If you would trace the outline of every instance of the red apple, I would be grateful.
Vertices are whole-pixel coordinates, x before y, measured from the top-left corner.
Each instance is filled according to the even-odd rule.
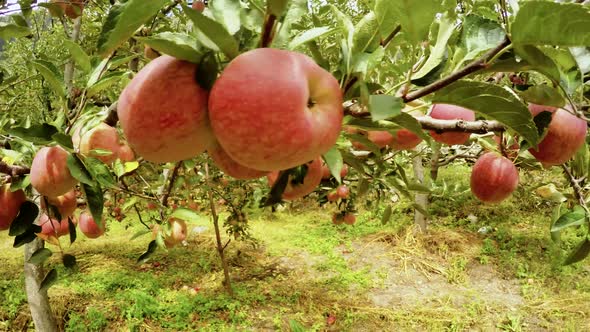
[[[340,185],[336,190],[338,197],[344,199],[348,198],[350,194],[350,192],[349,188],[345,185]]]
[[[565,109],[558,109],[554,107],[533,104],[529,104],[529,109],[534,117],[542,111],[548,111],[552,113],[551,121],[545,136],[536,149],[534,148],[529,149],[529,152],[546,167],[563,164],[572,158],[577,151],[584,143],[587,132],[587,123],[582,119],[575,116]]]
[[[79,227],[82,232],[86,237],[94,239],[99,237],[103,235],[105,231],[105,221],[103,220],[100,226],[96,223],[94,219],[90,213],[85,211],[80,214],[79,221]]]
[[[475,121],[475,115],[473,111],[459,106],[447,104],[434,104],[430,116],[435,119],[454,120],[459,119],[469,121]],[[433,139],[439,142],[450,145],[463,144],[469,139],[471,133],[453,132],[448,132],[439,134],[434,131],[431,131],[431,135]]]
[[[517,169],[510,159],[506,158],[495,152],[487,152],[480,157],[473,166],[471,175],[470,184],[472,193],[481,201],[489,203],[498,203],[509,197],[516,188],[519,181],[519,175]]]
[[[307,163],[308,169],[302,184],[293,182],[291,175],[289,177],[287,186],[282,196],[283,199],[288,200],[294,200],[305,196],[314,191],[321,181],[322,172],[321,163],[321,157],[317,157],[311,162]],[[271,187],[274,184],[278,178],[279,172],[273,172],[266,176]]]
[[[276,171],[291,168],[305,163],[326,152],[335,144],[340,132],[343,115],[342,94],[338,81],[328,72],[320,67],[309,57],[301,53],[271,48],[258,48],[242,54],[231,61],[214,84],[209,99],[209,114],[212,128],[220,144],[230,157],[240,164],[257,170]]]
[[[396,131],[391,140],[390,147],[395,150],[410,150],[416,147],[422,140],[421,138],[412,132],[406,129],[401,129]]]
[[[339,196],[335,189],[334,191],[330,191],[327,195],[327,200],[330,202],[334,202],[338,200],[339,198]]]
[[[259,178],[267,174],[267,171],[262,171],[256,170],[240,164],[231,158],[223,149],[219,144],[215,144],[215,145],[207,150],[207,152],[217,167],[226,174],[236,179],[242,179],[242,180]]]
[[[36,235],[44,239],[51,237],[60,237],[69,234],[69,228],[68,217],[64,218],[60,221],[54,219],[50,219],[45,213],[39,219],[38,223],[42,228],[42,232]]]
[[[356,220],[356,216],[353,214],[348,212],[344,214],[343,220],[345,224],[351,225],[355,224]]]
[[[57,197],[65,194],[72,190],[78,182],[71,174],[67,165],[68,152],[59,146],[45,147],[39,150],[33,160],[30,172],[30,177],[31,185],[41,194],[48,197]]]
[[[150,210],[156,209],[157,207],[156,203],[152,202],[148,202],[147,205],[147,209]]]
[[[119,159],[123,162],[130,162],[134,160],[135,160],[135,155],[133,151],[130,146],[123,142],[120,146],[117,154]]]
[[[202,0],[194,0],[191,6],[192,8],[193,9],[200,12],[203,12],[206,6],[205,7],[205,2]]]
[[[49,204],[56,207],[63,219],[64,218],[70,216],[73,214],[77,207],[77,203],[76,194],[74,190],[73,190],[63,195],[54,198],[50,197],[45,198]],[[45,203],[45,199],[41,199],[41,208],[45,210],[48,208]]]
[[[24,191],[20,190],[13,192],[10,191],[10,184],[5,184],[7,185],[0,186],[0,231],[9,229],[11,224],[18,215],[20,210],[20,206],[26,201],[26,197]]]
[[[380,148],[384,148],[388,146],[391,146],[393,139],[393,137],[390,132],[386,131],[368,131],[368,139]]]
[[[338,225],[342,224],[344,223],[344,219],[342,214],[340,213],[334,213],[332,216],[332,220],[333,224]]]
[[[120,148],[120,140],[116,129],[104,123],[100,123],[99,125],[86,131],[82,132],[82,127],[77,128],[72,136],[72,139],[74,147],[79,149],[80,153],[86,156],[94,157],[102,161],[107,164],[114,162],[117,159]],[[95,150],[111,151],[108,155],[99,154]]]
[[[133,79],[125,88],[120,96],[117,109],[119,120],[127,141],[136,153],[148,161],[158,163],[179,161],[197,156],[205,150],[214,141],[207,117],[207,91],[200,87],[195,80],[197,66],[192,63],[176,59],[170,56],[164,55],[149,62]]]

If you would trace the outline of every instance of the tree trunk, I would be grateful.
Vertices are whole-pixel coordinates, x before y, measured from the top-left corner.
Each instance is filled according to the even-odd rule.
[[[419,183],[424,184],[424,167],[422,164],[422,158],[421,154],[417,154],[413,159],[413,167],[414,175],[416,179]],[[427,223],[426,216],[416,209],[414,210],[415,214],[414,217],[415,225],[417,225],[420,232],[425,232],[427,228]],[[415,193],[415,204],[419,206],[425,210],[428,204],[428,194],[422,193]]]
[[[28,303],[34,323],[36,331],[49,332],[58,331],[56,320],[52,312],[49,301],[47,290],[39,291],[40,285],[45,275],[42,263],[38,265],[27,263],[32,254],[44,247],[44,241],[38,238],[31,242],[24,245],[24,264],[25,284]]]
[[[75,70],[75,63],[73,58],[69,59],[65,66],[64,73],[64,81],[66,88],[68,96],[71,100],[71,94],[73,86],[73,81]],[[77,44],[80,37],[80,34],[82,22],[82,15],[74,20],[73,28],[72,33],[70,37],[70,40]]]

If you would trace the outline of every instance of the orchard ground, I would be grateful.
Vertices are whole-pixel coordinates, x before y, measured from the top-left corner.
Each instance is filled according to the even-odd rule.
[[[482,205],[469,193],[468,166],[454,165],[441,170],[430,208],[432,216],[430,230],[425,236],[413,233],[413,210],[407,201],[396,202],[391,222],[382,226],[378,209],[361,211],[355,225],[332,225],[330,208],[319,208],[313,199],[297,201],[281,212],[259,211],[250,215],[253,236],[259,241],[257,247],[235,240],[228,248],[235,298],[227,297],[222,286],[223,274],[214,245],[214,231],[206,213],[199,222],[189,224],[188,245],[176,247],[166,252],[160,249],[144,265],[135,262],[150,240],[149,234],[129,242],[130,235],[142,229],[132,213],[120,223],[110,219],[106,236],[93,241],[81,235],[73,247],[62,240],[66,252],[77,255],[79,269],[74,274],[59,266],[60,280],[49,291],[52,307],[59,319],[60,327],[68,331],[115,331],[258,330],[327,330],[331,331],[430,330],[579,331],[590,330],[590,260],[564,267],[560,265],[566,253],[549,239],[551,207],[535,195],[529,184],[546,182],[548,173],[521,171],[522,182],[513,197],[499,205]],[[33,328],[24,291],[22,271],[22,249],[11,249],[11,240],[4,232],[0,237],[0,275],[0,330],[25,330]],[[580,240],[575,230],[562,236],[562,248],[571,249]],[[550,175],[549,179],[567,186],[557,168]],[[60,259],[55,253],[52,262]]]

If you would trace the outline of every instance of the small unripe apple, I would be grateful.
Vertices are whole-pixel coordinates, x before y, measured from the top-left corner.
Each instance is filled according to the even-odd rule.
[[[301,53],[273,48],[258,48],[241,54],[232,60],[216,81],[211,91],[209,101],[209,114],[212,128],[220,144],[231,158],[242,165],[258,170],[271,171],[285,170],[305,163],[328,151],[335,144],[340,132],[343,115],[342,94],[338,81],[327,71],[320,67],[309,57]]]
[[[116,215],[120,215],[122,211],[121,208],[122,207],[117,206],[113,208],[113,213]]]
[[[321,181],[322,174],[321,157],[316,157],[313,161],[306,164],[308,168],[303,183],[294,183],[291,174],[289,177],[287,185],[283,193],[282,198],[286,200],[294,200],[306,196],[315,190]],[[273,172],[266,176],[271,187],[274,184],[278,178],[280,172]]]
[[[104,219],[100,226],[96,223],[92,215],[89,212],[85,211],[80,214],[79,221],[79,227],[82,232],[86,237],[94,239],[99,237],[104,234],[106,227]]]
[[[434,104],[430,116],[435,119],[454,120],[460,119],[467,121],[475,121],[475,113],[471,110],[459,106],[448,104]],[[438,142],[450,145],[463,144],[469,139],[471,133],[453,132],[448,132],[439,134],[432,130],[430,133],[434,140]]]
[[[73,190],[63,195],[53,198],[48,196],[46,199],[41,198],[41,208],[45,210],[47,209],[45,202],[45,200],[52,206],[56,207],[62,217],[65,218],[73,214],[77,207],[77,203],[76,194],[74,190]]]
[[[170,162],[175,162],[195,157],[201,153],[215,141],[210,129],[207,114],[207,105],[208,95],[207,91],[199,86],[196,81],[197,65],[186,61],[179,60],[164,54],[143,67],[125,88],[119,98],[117,112],[121,126],[129,144],[137,154],[146,160],[157,163]]]
[[[244,179],[242,180],[259,178],[269,173],[266,171],[256,170],[240,164],[231,158],[223,149],[220,145],[216,143],[212,147],[207,150],[207,152],[217,167],[226,174],[236,179]]]
[[[470,181],[471,192],[481,201],[489,203],[498,203],[509,197],[518,186],[519,178],[518,170],[510,159],[506,158],[495,152],[487,152],[480,157],[473,166]]]
[[[563,164],[572,158],[577,151],[584,143],[587,132],[587,125],[586,121],[575,116],[565,109],[558,109],[555,107],[532,104],[529,104],[529,109],[534,117],[544,110],[552,113],[551,121],[548,128],[545,136],[536,149],[534,148],[529,149],[529,152],[546,167]]]
[[[9,229],[12,223],[19,213],[21,205],[26,201],[26,197],[24,191],[20,190],[13,192],[10,191],[10,184],[5,184],[7,185],[0,186],[0,231]]]
[[[41,194],[48,197],[57,197],[65,194],[73,189],[78,182],[71,174],[67,165],[68,152],[59,146],[53,147],[44,147],[38,151],[33,160],[30,172],[31,185]]]
[[[350,192],[349,188],[345,185],[340,185],[336,190],[337,194],[339,198],[344,199],[348,198],[350,194]]]

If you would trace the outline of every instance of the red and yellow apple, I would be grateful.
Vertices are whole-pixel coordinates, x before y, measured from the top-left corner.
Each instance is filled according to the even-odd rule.
[[[85,1],[83,0],[51,0],[51,3],[57,4],[60,8],[63,14],[72,19],[74,19],[82,15],[83,10]]]
[[[41,209],[47,210],[46,200],[51,205],[57,208],[62,218],[65,218],[69,216],[74,215],[73,214],[77,207],[77,202],[75,190],[71,190],[65,194],[57,197],[47,197],[41,199]]]
[[[471,192],[481,201],[489,203],[497,203],[502,201],[510,196],[518,186],[519,178],[518,170],[510,159],[506,158],[495,152],[487,152],[478,158],[472,169],[470,181]]]
[[[283,193],[282,198],[286,200],[294,200],[305,196],[314,191],[321,182],[322,172],[321,157],[317,157],[311,162],[307,163],[307,172],[303,180],[303,183],[295,183],[290,174],[287,185]],[[278,178],[280,172],[272,172],[266,176],[271,187],[274,184]]]
[[[65,235],[69,235],[69,226],[68,217],[63,218],[59,221],[53,218],[50,219],[46,214],[42,214],[37,224],[42,227],[42,231],[36,235],[46,241],[54,243],[50,238],[58,238]]]
[[[307,162],[326,152],[335,144],[340,132],[343,115],[342,94],[338,81],[328,72],[319,66],[308,56],[295,52],[270,48],[258,48],[242,54],[231,61],[214,84],[209,97],[209,114],[212,128],[220,144],[230,157],[240,164],[253,169],[268,171],[277,171],[291,168]]]
[[[456,120],[475,121],[475,113],[471,110],[459,106],[448,104],[434,104],[431,111],[430,116],[435,119],[452,120]],[[463,144],[469,139],[471,133],[455,132],[448,132],[439,134],[432,130],[430,133],[434,140],[438,142],[450,145]]]
[[[0,187],[0,231],[9,229],[11,224],[18,215],[20,210],[20,206],[26,201],[26,197],[23,190],[19,190],[11,192],[10,188],[10,184],[6,184]]]
[[[104,219],[99,226],[94,219],[90,212],[85,211],[80,214],[78,224],[79,228],[86,237],[94,239],[100,237],[105,233],[106,225]]]
[[[31,166],[30,175],[31,185],[41,194],[48,197],[57,197],[65,194],[72,190],[76,185],[77,181],[71,174],[67,165],[68,152],[59,146],[45,147],[38,151],[34,158]]]
[[[236,179],[242,179],[242,180],[259,178],[267,174],[269,172],[265,171],[256,170],[240,164],[231,158],[223,149],[219,144],[216,144],[207,150],[207,152],[217,167],[226,174]]]
[[[201,153],[215,141],[210,129],[207,114],[208,92],[198,85],[195,79],[198,65],[163,55],[147,64],[131,81],[121,93],[118,104],[117,111],[120,123],[128,143],[138,155],[149,161],[157,163],[170,162],[175,162],[195,157]]]
[[[173,247],[182,242],[186,239],[187,235],[187,226],[184,220],[173,218],[169,220],[169,227],[166,231],[166,233],[164,236],[164,242],[167,248]]]
[[[534,148],[529,149],[529,152],[546,167],[563,164],[572,158],[577,151],[584,143],[587,132],[587,124],[585,120],[577,117],[565,109],[534,104],[529,104],[529,109],[534,117],[544,110],[552,113],[551,121],[547,130],[546,134],[536,149]]]

